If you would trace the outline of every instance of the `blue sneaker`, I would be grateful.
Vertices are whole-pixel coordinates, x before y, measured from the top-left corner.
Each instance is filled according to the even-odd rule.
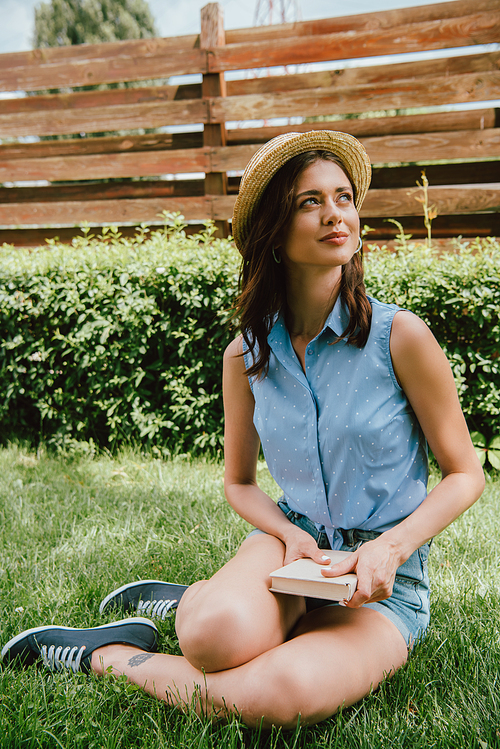
[[[137,647],[146,651],[155,651],[158,632],[153,622],[147,619],[137,617],[86,629],[79,629],[62,626],[49,625],[27,630],[12,638],[2,649],[1,658],[6,663],[17,662],[24,666],[28,666],[40,658],[45,666],[54,671],[70,670],[74,672],[81,671],[87,673],[91,670],[90,662],[93,651],[106,645],[121,643]]]
[[[170,583],[154,580],[141,580],[124,585],[110,593],[101,603],[99,609],[100,613],[104,614],[116,607],[123,607],[125,613],[135,611],[140,615],[165,619],[168,613],[177,607],[182,596],[189,586]]]

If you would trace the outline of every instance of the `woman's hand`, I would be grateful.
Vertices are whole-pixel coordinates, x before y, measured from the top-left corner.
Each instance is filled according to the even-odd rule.
[[[322,570],[322,574],[326,577],[331,578],[350,573],[355,573],[359,579],[356,591],[350,601],[345,604],[352,608],[357,608],[366,603],[384,600],[391,596],[397,569],[403,561],[400,556],[398,549],[394,544],[390,543],[381,536],[362,545],[345,560]]]
[[[316,542],[310,534],[294,525],[290,523],[290,528],[282,540],[286,548],[284,560],[285,565],[302,558],[310,558],[317,563],[323,565],[330,563],[330,558],[320,549],[318,549]]]

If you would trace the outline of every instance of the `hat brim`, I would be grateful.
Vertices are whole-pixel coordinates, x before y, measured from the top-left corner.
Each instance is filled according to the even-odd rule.
[[[355,137],[347,133],[327,130],[319,130],[303,133],[285,133],[271,140],[255,153],[248,164],[242,177],[238,195],[235,203],[232,222],[232,233],[237,247],[241,252],[248,233],[253,215],[268,184],[281,167],[293,157],[310,150],[325,150],[337,155],[344,165],[355,189],[356,198],[355,203],[358,212],[368,191],[371,178],[371,164],[365,149]]]

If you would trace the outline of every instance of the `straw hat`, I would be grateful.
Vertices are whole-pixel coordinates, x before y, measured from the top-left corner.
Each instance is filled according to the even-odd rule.
[[[238,195],[235,203],[232,224],[232,231],[236,245],[240,251],[248,234],[254,212],[270,180],[285,163],[298,154],[312,150],[325,150],[337,155],[345,166],[356,192],[356,207],[358,212],[367,193],[371,177],[371,166],[367,153],[359,141],[348,133],[326,130],[318,130],[304,133],[284,133],[272,139],[254,154],[247,166],[242,177]]]

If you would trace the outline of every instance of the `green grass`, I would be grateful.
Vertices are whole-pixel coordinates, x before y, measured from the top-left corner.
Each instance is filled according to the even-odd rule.
[[[290,748],[460,747],[483,749],[500,745],[500,480],[489,480],[482,499],[434,542],[430,565],[434,584],[431,631],[404,668],[367,699],[316,726],[286,733],[276,729],[266,734],[248,729],[236,720],[226,725],[210,725],[192,713],[181,715],[120,680],[50,673],[35,667],[24,670],[0,667],[0,747],[29,749],[55,747],[91,749],[194,747],[201,749],[243,747]],[[51,622],[73,626],[92,626],[103,622],[98,612],[99,600],[113,588],[133,578],[152,577],[187,583],[209,576],[232,555],[249,528],[223,500],[222,466],[211,462],[162,461],[130,451],[115,457],[77,455],[55,458],[14,447],[0,450],[0,594],[1,598],[0,637],[1,644],[23,629]],[[158,625],[161,633],[160,648],[166,652],[179,653],[172,618]],[[263,484],[276,499],[277,491],[264,467],[260,469]]]

